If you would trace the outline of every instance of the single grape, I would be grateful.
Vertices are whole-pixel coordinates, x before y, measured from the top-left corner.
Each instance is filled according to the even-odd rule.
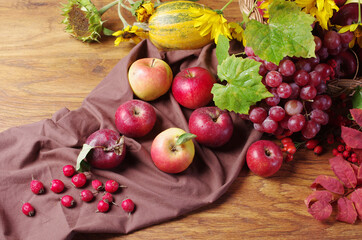
[[[261,76],[265,76],[268,72],[268,70],[266,68],[264,63],[262,61],[262,63],[259,68],[259,72],[258,72]]]
[[[268,113],[270,118],[273,120],[278,122],[282,120],[285,116],[285,111],[282,107],[278,106],[274,106],[270,108]]]
[[[330,108],[332,104],[332,100],[330,96],[325,94],[326,95],[317,95],[314,99],[312,105],[312,109],[317,109],[324,110],[324,111],[329,109]]]
[[[308,85],[301,88],[300,93],[300,98],[304,100],[311,100],[315,98],[317,94],[317,91],[315,87],[311,85]]]
[[[264,62],[265,66],[268,71],[274,71],[278,70],[278,66],[275,64],[271,62],[265,61]]]
[[[246,46],[244,50],[246,55],[249,56],[255,56],[255,54],[252,48],[247,46]]]
[[[322,46],[322,48],[318,50],[319,51],[315,53],[319,56],[319,57],[321,61],[323,61],[327,59],[329,57],[328,50],[327,48]]]
[[[315,52],[317,52],[322,46],[322,41],[318,36],[314,36],[315,48]]]
[[[301,113],[303,109],[303,105],[301,101],[293,99],[294,100],[290,100],[285,103],[284,108],[287,114],[291,116]]]
[[[302,130],[306,123],[306,121],[305,117],[301,114],[297,114],[292,116],[291,116],[288,121],[288,129],[293,132],[298,132]]]
[[[322,80],[321,73],[316,71],[312,71],[309,73],[310,79],[310,84],[315,87],[321,84]]]
[[[250,121],[252,121],[254,123],[261,123],[265,120],[267,116],[267,112],[264,108],[260,107],[256,107],[251,110],[250,109],[249,117]]]
[[[292,89],[292,93],[289,97],[288,99],[297,99],[299,96],[300,92],[300,88],[297,84],[293,82],[294,83],[291,83],[289,84]]]
[[[266,104],[270,106],[274,106],[278,105],[280,101],[280,97],[278,95],[277,90],[276,88],[272,88],[268,91],[274,95],[274,97],[269,97],[265,99]]]
[[[289,77],[287,76],[292,76],[296,70],[295,64],[290,60],[288,59],[283,59],[285,60],[281,60],[279,66],[279,72],[284,76]]]
[[[308,84],[311,78],[310,74],[307,71],[303,70],[297,70],[294,75],[294,82],[299,86],[304,86]]]
[[[321,94],[326,93],[327,89],[327,84],[323,82],[321,82],[317,87],[316,85],[317,93],[317,94]]]
[[[326,32],[323,38],[323,44],[326,48],[330,49],[334,49],[341,45],[341,40],[340,35],[336,32],[332,30]]]
[[[270,87],[277,87],[282,83],[283,79],[282,75],[279,72],[275,71],[271,71],[266,74],[265,79],[266,85]]]
[[[320,130],[320,125],[312,120],[308,120],[310,121],[307,121],[304,127],[301,131],[302,135],[307,139],[310,139],[315,137]]]
[[[270,118],[271,117],[267,117],[263,122],[262,124],[261,124],[264,131],[264,132],[269,133],[273,133],[277,130],[278,126],[278,123]]]
[[[292,92],[292,89],[288,83],[283,83],[285,82],[281,83],[277,89],[278,96],[281,98],[285,99],[291,96]]]
[[[325,112],[319,109],[315,109],[310,112],[310,119],[317,123],[322,125],[326,125],[329,121],[329,115]]]
[[[254,123],[253,125],[254,129],[260,132],[264,132],[264,130],[262,126],[262,124]]]

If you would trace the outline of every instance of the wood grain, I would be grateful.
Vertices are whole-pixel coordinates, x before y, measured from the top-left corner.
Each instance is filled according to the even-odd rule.
[[[90,92],[107,74],[121,58],[127,55],[134,45],[133,43],[126,43],[114,48],[113,38],[103,37],[100,43],[91,44],[79,42],[65,33],[58,0],[0,0],[0,103],[0,131],[20,125],[27,124],[51,117],[53,113],[64,107],[74,110],[80,106],[82,101]],[[276,175],[270,178],[263,178],[256,176],[244,168],[237,179],[223,196],[213,204],[171,221],[143,229],[127,235],[107,234],[77,234],[75,238],[79,240],[106,239],[359,239],[362,233],[361,222],[354,225],[345,224],[331,219],[322,223],[315,220],[309,215],[303,201],[311,192],[309,186],[319,174],[333,175],[327,162],[331,152],[316,157],[311,151],[300,150],[293,161],[284,165]],[[117,18],[116,8],[113,8],[102,17],[107,20],[106,27],[116,30],[123,27]],[[234,1],[225,12],[225,16],[232,21],[237,21],[241,18],[238,1]],[[223,0],[205,1],[198,1],[219,10],[227,1]],[[99,8],[110,1],[94,0],[94,4]]]

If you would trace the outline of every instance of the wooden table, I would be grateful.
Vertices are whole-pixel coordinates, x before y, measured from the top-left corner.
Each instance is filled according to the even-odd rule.
[[[107,74],[121,58],[127,55],[134,45],[133,43],[124,43],[117,47],[113,45],[114,38],[103,37],[101,43],[89,44],[75,40],[63,31],[64,27],[60,10],[60,2],[56,0],[0,0],[0,11],[0,131],[13,127],[34,122],[51,117],[53,113],[64,107],[74,110],[78,108],[83,100],[90,92]],[[263,178],[256,176],[245,167],[225,195],[213,204],[168,222],[137,231],[128,235],[96,234],[87,235],[79,234],[74,239],[253,239],[360,239],[362,232],[360,220],[354,225],[337,222],[333,218],[323,223],[316,221],[309,215],[303,201],[311,192],[310,185],[319,174],[333,175],[327,160],[332,156],[331,151],[319,156],[314,155],[311,151],[299,150],[292,162],[284,164],[279,172],[271,178]],[[116,30],[122,27],[114,7],[102,17],[107,20],[105,26]],[[231,22],[240,20],[239,2],[235,0],[225,11],[226,16]],[[227,1],[222,0],[198,1],[219,10]],[[111,1],[94,0],[94,4],[99,8]]]

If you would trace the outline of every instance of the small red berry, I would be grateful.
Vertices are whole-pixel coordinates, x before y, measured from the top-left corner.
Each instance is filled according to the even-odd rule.
[[[295,154],[296,150],[296,147],[294,146],[288,146],[287,151],[287,153],[292,154],[292,155]]]
[[[307,149],[313,150],[311,149],[313,149],[318,145],[319,141],[316,139],[311,139],[307,141],[305,145]]]
[[[57,179],[53,179],[55,180],[52,180],[50,189],[55,193],[61,193],[64,189],[65,188],[64,184],[61,180]]]
[[[318,155],[320,155],[321,154],[323,150],[322,146],[318,145],[314,148],[314,153]]]
[[[294,155],[290,154],[287,154],[285,157],[285,162],[289,162],[293,160],[294,159]]]
[[[75,175],[74,175],[71,180],[72,182],[75,187],[79,188],[83,187],[86,183],[87,179],[85,174],[83,173],[79,173]]]
[[[281,141],[282,144],[284,145],[284,144],[289,142],[293,142],[291,138],[283,138]]]
[[[96,191],[100,191],[104,188],[103,184],[100,180],[96,179],[92,181],[92,186]]]
[[[73,176],[73,175],[75,172],[75,168],[71,165],[65,165],[63,168],[63,172],[64,176],[69,177]]]
[[[337,149],[339,152],[343,152],[345,148],[344,149],[344,145],[340,144],[341,145],[338,145]]]
[[[105,185],[105,190],[110,193],[113,193],[117,191],[119,187],[119,183],[118,183],[114,180],[108,180]]]
[[[351,153],[351,157],[353,158],[357,158],[357,154],[355,153]]]
[[[350,161],[354,163],[357,163],[358,161],[357,157],[351,157],[351,160]]]
[[[75,202],[72,196],[68,195],[66,195],[62,197],[61,200],[61,204],[65,207],[69,208],[74,206],[75,204]]]
[[[346,145],[345,148],[345,150],[349,152],[353,150],[352,149],[350,146]]]
[[[81,190],[80,196],[82,200],[82,201],[87,202],[89,202],[93,200],[94,196],[92,192],[90,190],[86,189],[82,191]]]
[[[348,158],[350,156],[350,152],[346,150],[345,151],[344,150],[342,154],[344,158]]]
[[[29,203],[27,202],[23,204],[22,207],[22,211],[25,215],[30,216],[30,217],[35,215],[35,211],[34,207]]]
[[[35,194],[40,194],[44,193],[45,190],[42,182],[38,180],[33,179],[30,184],[31,191]]]
[[[134,210],[134,206],[135,208],[134,202],[130,199],[129,198],[124,200],[123,200],[121,204],[121,206],[125,212],[130,213],[132,213]]]
[[[97,207],[97,211],[95,212],[100,212],[104,213],[108,211],[110,206],[109,207],[109,203],[103,200],[101,200],[100,202],[99,200]]]
[[[105,202],[112,203],[113,201],[113,195],[111,193],[107,192],[103,194],[105,195],[102,196],[102,200],[107,201]]]

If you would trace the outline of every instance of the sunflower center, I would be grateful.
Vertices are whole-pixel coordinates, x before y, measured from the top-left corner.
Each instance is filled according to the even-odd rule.
[[[69,20],[70,24],[73,28],[73,30],[76,36],[88,36],[89,34],[89,30],[88,32],[89,26],[89,22],[86,16],[86,15],[78,6],[74,5],[73,5],[71,10],[69,12]]]

